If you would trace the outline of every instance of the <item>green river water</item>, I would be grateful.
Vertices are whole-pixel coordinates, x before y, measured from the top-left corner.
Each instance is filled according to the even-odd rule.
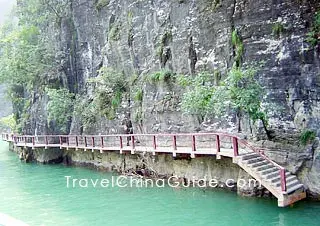
[[[112,174],[97,172],[93,170],[55,165],[28,164],[20,162],[17,155],[8,151],[8,147],[4,142],[0,142],[0,212],[21,220],[30,225],[131,225],[135,226],[152,225],[224,225],[228,226],[239,225],[247,226],[251,225],[258,226],[278,225],[283,226],[320,225],[320,203],[315,203],[304,201],[288,208],[278,208],[275,200],[256,198],[242,198],[233,193],[220,191],[203,191],[199,189],[147,188],[79,188],[67,188],[65,175],[75,178],[90,178],[94,179],[105,178],[111,178]]]

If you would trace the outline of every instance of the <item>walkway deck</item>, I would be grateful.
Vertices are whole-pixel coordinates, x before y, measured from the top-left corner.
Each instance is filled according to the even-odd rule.
[[[233,135],[222,133],[197,133],[193,134],[127,134],[107,135],[89,136],[67,135],[29,136],[2,134],[2,139],[9,142],[13,142],[15,146],[22,147],[28,147],[33,149],[40,148],[49,148],[72,149],[76,150],[83,149],[86,151],[100,151],[101,153],[109,151],[117,151],[121,154],[128,152],[132,154],[139,153],[151,153],[155,155],[158,153],[165,153],[170,154],[174,157],[181,154],[188,155],[192,158],[205,155],[210,156],[214,156],[219,160],[221,156],[232,158],[234,163],[238,164],[242,168],[255,179],[261,181],[262,185],[270,191],[274,196],[278,198],[278,206],[281,207],[287,206],[306,197],[304,185],[300,183],[296,176],[292,175],[279,165],[264,155],[263,151],[256,148],[251,145],[245,140]]]

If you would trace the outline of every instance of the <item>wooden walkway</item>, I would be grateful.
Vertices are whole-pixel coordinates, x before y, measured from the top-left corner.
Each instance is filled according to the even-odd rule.
[[[2,134],[2,139],[6,141],[14,143],[15,146],[22,147],[28,147],[33,149],[40,148],[57,148],[71,150],[100,151],[101,153],[109,151],[117,151],[121,154],[128,152],[132,154],[141,153],[151,153],[155,155],[158,153],[165,153],[170,154],[174,157],[181,155],[188,155],[192,158],[199,156],[214,156],[219,160],[221,156],[232,158],[233,162],[237,164],[249,174],[256,179],[261,181],[262,185],[270,191],[274,196],[278,198],[278,206],[284,207],[289,205],[306,197],[306,193],[304,187],[295,176],[286,171],[284,168],[265,156],[263,151],[252,146],[245,140],[233,135],[224,133],[197,133],[193,134],[127,134],[82,136],[78,135],[51,135],[35,136],[7,134]]]

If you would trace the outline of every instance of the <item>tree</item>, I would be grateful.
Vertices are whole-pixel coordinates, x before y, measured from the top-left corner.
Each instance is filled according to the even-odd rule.
[[[44,5],[42,0],[18,0],[17,7],[12,13],[10,17],[0,28],[0,83],[4,83],[8,84],[9,96],[13,103],[14,113],[16,121],[22,124],[28,119],[23,118],[31,107],[34,99],[35,93],[43,93],[45,88],[52,81],[55,85],[57,80],[49,80],[61,75],[58,73],[59,67],[55,58],[55,50],[52,44],[55,37],[48,35],[50,29],[52,29],[55,14],[49,10],[43,10],[49,5]],[[58,0],[56,6],[65,1],[63,0]]]
[[[255,78],[258,69],[254,67],[241,68],[237,67],[233,67],[228,73],[226,78],[220,82],[218,86],[213,85],[214,76],[207,73],[201,73],[194,78],[187,78],[183,77],[179,79],[180,84],[189,88],[187,92],[183,95],[182,104],[182,110],[187,113],[198,116],[203,120],[206,115],[210,115],[221,116],[227,113],[235,112],[238,126],[238,132],[241,132],[241,119],[245,113],[254,123],[259,120],[261,120],[265,131],[269,139],[272,139],[268,128],[268,122],[266,114],[262,107],[262,98],[265,91]]]
[[[208,112],[208,107],[215,89],[211,81],[211,75],[207,72],[201,72],[195,78],[182,76],[178,77],[179,84],[188,88],[188,91],[184,93],[182,100],[182,110],[186,113],[197,116],[200,123],[203,121]]]
[[[257,74],[257,69],[253,67],[241,68],[233,67],[229,72],[226,78],[215,91],[212,97],[210,104],[211,108],[215,113],[216,115],[220,115],[228,109],[230,109],[234,111],[238,120],[238,132],[241,132],[241,125],[240,121],[243,114],[247,114],[254,124],[257,120],[261,120],[265,131],[269,139],[271,139],[270,131],[267,129],[268,123],[267,116],[265,112],[262,108],[262,98],[264,93],[264,89],[258,82],[255,78],[256,72]]]
[[[59,127],[63,132],[67,132],[67,128],[69,121],[70,121],[73,114],[74,100],[75,96],[66,89],[46,89],[47,95],[49,96],[49,100],[47,105],[48,117],[48,124],[50,124],[50,121],[54,121]]]

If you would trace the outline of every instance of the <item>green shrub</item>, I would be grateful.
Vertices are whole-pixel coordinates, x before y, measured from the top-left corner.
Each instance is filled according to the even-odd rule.
[[[172,71],[164,70],[160,70],[162,71],[158,71],[153,73],[148,76],[148,78],[149,82],[153,83],[162,82],[168,82],[172,79],[174,78],[174,73],[170,72]]]
[[[95,4],[96,9],[99,11],[103,8],[107,6],[109,4],[109,0],[97,0]]]
[[[214,11],[221,6],[221,0],[208,0],[209,6],[208,5],[207,10]]]
[[[189,89],[184,93],[182,100],[181,107],[184,112],[189,114],[194,115],[199,117],[200,121],[204,119],[205,115],[208,113],[209,105],[215,89],[212,82],[212,75],[207,72],[203,72],[194,77],[178,76],[178,83]]]
[[[95,78],[89,79],[89,84],[95,85],[95,90],[93,100],[93,102],[96,107],[98,115],[104,116],[110,119],[114,118],[116,110],[120,105],[122,100],[123,94],[128,91],[127,83],[128,83],[123,73],[117,71],[113,69],[105,67],[102,67],[99,71],[99,75]]]
[[[215,86],[217,75],[206,72],[198,74],[196,77],[178,77],[178,80],[188,88],[187,92],[184,93],[181,106],[183,111],[190,114],[195,115],[202,119],[207,115],[222,116],[231,111],[235,113],[238,119],[238,129],[241,130],[240,125],[240,118],[242,114],[247,114],[253,122],[260,120],[262,121],[264,128],[269,138],[271,137],[267,129],[268,123],[266,114],[262,109],[262,99],[264,92],[264,90],[255,78],[257,71],[257,69],[253,67],[243,68],[233,67],[228,73],[225,79],[220,82],[218,86]]]
[[[280,36],[285,30],[284,26],[279,22],[275,23],[272,27],[272,31],[273,35],[277,38],[281,37]]]
[[[171,40],[172,42],[172,31],[170,30],[166,30],[162,36],[161,37],[157,44],[156,53],[157,56],[160,57],[163,55],[164,48],[168,45]]]
[[[99,112],[95,102],[93,100],[89,100],[86,98],[80,95],[77,95],[74,107],[74,113],[75,117],[79,118],[81,121],[82,126],[86,129],[87,128],[91,125],[95,123],[96,123],[98,114],[96,113]]]
[[[138,74],[134,74],[130,76],[128,81],[129,81],[130,86],[133,86],[138,85],[136,84],[140,82],[139,77],[139,75]]]
[[[11,114],[11,115],[4,117],[0,119],[0,127],[4,129],[9,129],[13,132],[15,132],[17,128],[16,120],[15,119],[14,114]]]
[[[48,118],[48,122],[53,121],[60,127],[62,132],[67,132],[67,124],[72,116],[73,114],[74,98],[75,98],[74,94],[70,93],[69,90],[65,89],[46,89],[46,92],[49,98],[48,105],[47,103]]]
[[[236,67],[240,67],[241,63],[242,56],[244,52],[244,46],[242,41],[239,35],[238,34],[237,30],[233,30],[233,31],[231,35],[231,41],[234,49],[235,55],[235,65]]]
[[[316,11],[314,18],[313,25],[309,33],[307,33],[307,39],[306,41],[310,43],[312,46],[316,46],[319,45],[320,31],[320,11],[318,11],[317,13]]]
[[[141,108],[137,109],[137,110],[134,114],[134,122],[137,123],[142,124],[143,116],[142,109]]]
[[[114,25],[110,28],[108,36],[109,40],[118,41],[120,38],[120,25]]]
[[[160,57],[163,55],[164,48],[164,45],[160,44],[157,48],[156,50],[156,54],[159,58]]]
[[[306,145],[314,141],[316,137],[316,135],[315,131],[309,130],[306,130],[302,131],[302,132],[300,136],[300,142],[302,145]]]
[[[139,87],[136,91],[135,95],[134,96],[134,100],[138,102],[142,102],[143,100],[143,90],[140,88]]]
[[[190,76],[186,75],[180,75],[178,76],[177,77],[177,81],[180,86],[185,87],[190,86],[192,83],[192,79],[190,79]]]

